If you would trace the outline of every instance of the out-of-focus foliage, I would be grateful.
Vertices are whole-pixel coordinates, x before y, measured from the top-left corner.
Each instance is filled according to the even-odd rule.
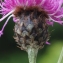
[[[49,47],[48,45],[48,49],[47,47],[45,53],[40,56],[38,63],[57,63],[62,49],[63,44],[62,41],[51,41],[56,43],[52,43]],[[62,62],[63,63],[63,59]]]

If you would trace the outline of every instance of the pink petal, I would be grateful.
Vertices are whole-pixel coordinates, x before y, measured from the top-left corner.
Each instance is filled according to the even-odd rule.
[[[48,45],[50,45],[50,43],[48,42],[45,43]]]
[[[60,9],[54,16],[57,17],[63,17],[63,7],[61,8]]]
[[[51,21],[56,22],[62,25],[63,25],[63,20],[62,22],[61,18],[57,18],[53,16],[51,16],[50,19]]]
[[[53,27],[54,22],[48,20],[48,21],[45,22],[49,25],[52,25]]]
[[[2,35],[3,35],[2,29],[0,32],[0,38],[1,36]]]

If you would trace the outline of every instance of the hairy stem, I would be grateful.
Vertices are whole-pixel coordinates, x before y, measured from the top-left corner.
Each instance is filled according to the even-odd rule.
[[[37,48],[32,48],[31,46],[27,49],[28,55],[29,63],[36,63],[36,61],[38,50]]]

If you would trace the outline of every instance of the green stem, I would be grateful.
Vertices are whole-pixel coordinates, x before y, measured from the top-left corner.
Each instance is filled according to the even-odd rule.
[[[57,63],[61,63],[63,55],[63,46],[59,57],[59,58]]]
[[[36,63],[37,53],[38,53],[38,49],[36,48],[29,47],[27,50],[28,53],[29,63]]]

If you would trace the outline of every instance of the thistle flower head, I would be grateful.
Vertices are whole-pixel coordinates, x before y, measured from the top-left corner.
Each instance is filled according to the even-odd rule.
[[[40,11],[43,10],[47,13],[48,19],[46,19],[46,23],[49,25],[53,25],[54,22],[56,22],[62,25],[63,23],[63,21],[61,19],[63,16],[63,10],[62,3],[63,5],[63,0],[3,0],[5,1],[0,0],[0,14],[3,15],[1,19],[0,17],[0,22],[4,20],[6,17],[7,19],[5,22],[0,32],[0,37],[3,33],[3,31],[8,22],[11,17],[13,17],[13,21],[15,22],[19,21],[19,17],[18,17],[22,12],[23,11],[28,8],[33,7],[38,7],[38,10],[40,7]],[[7,17],[8,17],[9,18],[7,18]]]

